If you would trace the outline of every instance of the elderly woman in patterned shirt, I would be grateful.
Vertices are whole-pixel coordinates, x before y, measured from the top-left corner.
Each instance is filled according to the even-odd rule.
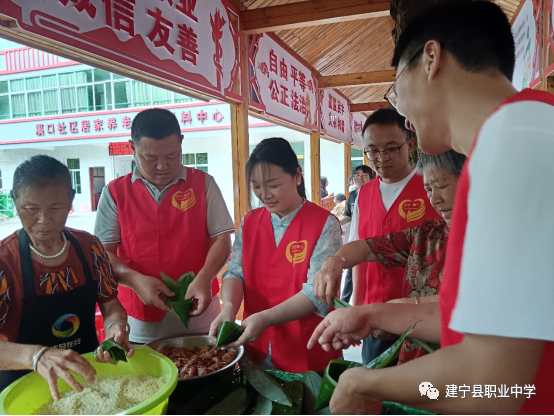
[[[21,164],[14,173],[12,197],[23,227],[0,242],[0,390],[31,370],[37,371],[48,381],[53,399],[60,399],[56,380],[62,377],[74,390],[82,391],[82,387],[68,371],[81,375],[89,382],[94,382],[95,370],[80,354],[91,352],[98,346],[95,325],[95,309],[98,302],[104,320],[107,338],[113,338],[125,347],[130,357],[134,354],[128,339],[127,314],[117,298],[117,286],[108,257],[101,243],[93,236],[83,231],[69,229],[65,226],[75,193],[68,168],[57,160],[40,154]],[[99,349],[96,356],[97,362],[112,362],[108,353]]]
[[[364,262],[381,262],[386,268],[397,267],[406,267],[406,277],[404,283],[404,298],[392,300],[388,303],[419,303],[438,302],[440,284],[445,261],[449,230],[457,185],[466,157],[454,151],[450,151],[436,156],[420,155],[417,167],[418,173],[423,175],[425,188],[431,203],[444,220],[426,220],[418,226],[384,236],[376,236],[368,239],[352,242],[344,246],[325,263],[314,279],[314,297],[331,304],[333,295],[337,293],[343,269],[349,268]],[[380,323],[373,335],[385,339],[394,338],[411,324],[413,316],[389,315],[381,317],[378,313],[373,317]],[[400,353],[399,364],[425,354],[425,350],[406,341]]]

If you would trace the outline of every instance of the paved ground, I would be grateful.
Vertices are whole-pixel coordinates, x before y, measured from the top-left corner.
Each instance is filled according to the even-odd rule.
[[[92,212],[90,213],[71,213],[66,224],[68,227],[88,231],[86,232],[93,233],[96,213]],[[0,219],[0,239],[3,239],[8,236],[21,227],[21,223],[18,217],[7,219]]]

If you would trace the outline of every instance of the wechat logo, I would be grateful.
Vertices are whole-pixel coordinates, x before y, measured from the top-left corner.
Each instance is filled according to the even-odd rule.
[[[419,391],[422,396],[425,395],[431,399],[434,400],[438,400],[439,394],[439,393],[438,389],[434,388],[433,385],[429,382],[422,382],[419,386]]]

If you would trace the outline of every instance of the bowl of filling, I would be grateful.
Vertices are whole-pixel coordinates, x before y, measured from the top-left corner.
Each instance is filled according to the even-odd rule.
[[[126,362],[119,362],[117,366],[110,364],[100,364],[95,361],[93,353],[83,355],[98,372],[94,383],[86,383],[80,376],[75,375],[76,380],[83,384],[84,390],[80,393],[72,390],[63,379],[57,380],[62,399],[54,403],[47,381],[39,374],[34,372],[24,376],[7,387],[0,395],[0,414],[13,414],[87,415],[94,414],[102,415],[119,414],[165,414],[168,406],[168,398],[177,386],[177,369],[168,358],[145,346],[137,345],[135,349],[135,355]]]
[[[225,349],[216,349],[214,346],[210,345],[209,336],[201,334],[192,334],[190,335],[172,336],[160,339],[148,344],[149,347],[167,357],[174,362],[178,369],[179,377],[178,375],[179,384],[186,383],[212,382],[229,374],[235,369],[238,362],[244,352],[243,345],[237,348]]]

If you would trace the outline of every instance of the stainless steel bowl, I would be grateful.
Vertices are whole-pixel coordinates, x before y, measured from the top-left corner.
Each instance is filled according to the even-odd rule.
[[[168,346],[180,348],[185,347],[189,349],[193,349],[196,347],[201,349],[206,346],[210,345],[209,336],[202,334],[189,334],[187,335],[182,335],[166,337],[152,342],[152,343],[147,344],[150,348],[155,349]],[[237,357],[229,364],[227,366],[208,374],[191,378],[179,378],[178,381],[189,382],[210,378],[215,379],[227,373],[231,373],[244,353],[244,346],[240,346],[232,349],[237,351]]]

